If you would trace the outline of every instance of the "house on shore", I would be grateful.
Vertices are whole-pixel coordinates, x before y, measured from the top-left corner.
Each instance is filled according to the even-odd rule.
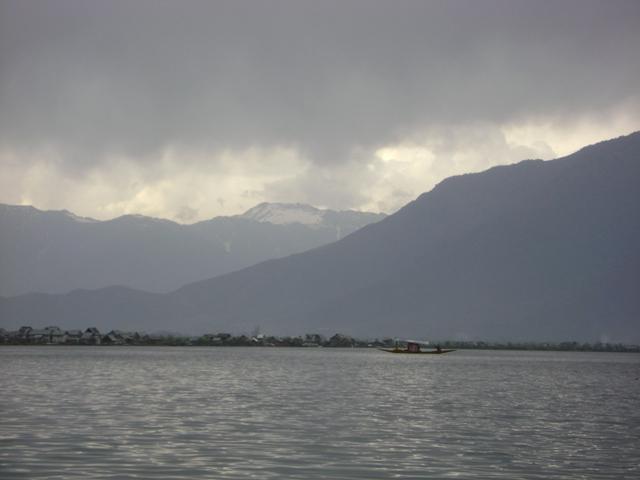
[[[16,332],[12,332],[11,337],[21,343],[40,344],[59,344],[64,343],[65,339],[64,333],[58,326],[48,326],[41,329],[34,329],[30,327],[22,327]]]
[[[83,331],[78,329],[73,329],[75,330],[66,330],[65,333],[65,338],[64,343],[69,344],[79,344],[83,335]]]
[[[102,336],[99,331],[96,327],[90,327],[85,330],[80,339],[80,344],[93,345],[97,345],[101,344]]]
[[[33,328],[29,326],[22,326],[16,333],[15,331],[16,334],[15,338],[19,341],[27,343],[26,342],[28,341],[30,332],[34,329]]]
[[[127,332],[119,330],[112,330],[102,337],[102,344],[109,345],[131,345],[139,343],[141,337],[138,332]]]
[[[60,344],[64,343],[65,339],[65,335],[63,331],[59,327],[55,326],[49,326],[44,328],[48,333],[48,342],[46,343],[53,344]]]

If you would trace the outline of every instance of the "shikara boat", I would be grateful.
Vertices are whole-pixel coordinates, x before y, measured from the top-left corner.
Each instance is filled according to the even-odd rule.
[[[421,350],[420,343],[412,341],[408,341],[406,348],[400,348],[399,344],[392,348],[388,349],[382,348],[378,349],[389,353],[406,354],[443,354],[455,351],[454,349],[443,349],[438,346],[432,350]]]

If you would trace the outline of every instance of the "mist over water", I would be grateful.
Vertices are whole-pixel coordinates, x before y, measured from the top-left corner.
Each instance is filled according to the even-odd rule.
[[[374,350],[233,348],[160,348],[0,347],[0,478],[26,478],[262,478],[348,479],[401,478],[638,478],[640,474],[640,356],[632,354],[586,353],[461,351],[441,356],[400,356]]]

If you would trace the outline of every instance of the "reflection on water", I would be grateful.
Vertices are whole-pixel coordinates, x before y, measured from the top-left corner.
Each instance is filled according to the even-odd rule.
[[[463,351],[441,356],[399,356],[372,350],[233,348],[4,347],[0,349],[0,478],[261,478],[349,479],[402,478],[640,478],[640,357],[634,354]]]

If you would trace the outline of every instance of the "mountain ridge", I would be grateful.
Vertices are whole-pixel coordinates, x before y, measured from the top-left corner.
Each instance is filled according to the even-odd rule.
[[[0,294],[6,296],[32,292],[64,293],[79,287],[94,288],[120,284],[134,288],[158,292],[168,292],[190,282],[223,274],[269,259],[307,250],[349,234],[370,222],[379,220],[383,215],[364,212],[324,213],[332,218],[311,226],[296,222],[277,224],[252,220],[241,215],[216,217],[189,225],[183,225],[169,220],[133,214],[125,215],[102,221],[76,215],[66,210],[43,211],[31,206],[0,205]]]
[[[526,161],[481,172],[449,178],[384,220],[367,226],[337,242],[185,286],[169,294],[142,298],[134,291],[122,292],[117,308],[104,298],[97,300],[90,294],[77,294],[72,302],[56,297],[38,304],[27,299],[6,299],[0,302],[1,317],[12,322],[49,318],[81,321],[78,311],[92,312],[97,323],[122,323],[126,328],[161,329],[181,325],[188,331],[250,331],[258,324],[263,330],[280,334],[315,331],[326,333],[338,331],[359,336],[397,336],[464,339],[616,341],[640,342],[640,302],[637,292],[640,281],[640,188],[640,132],[587,147],[567,157],[551,161]]]
[[[323,216],[335,214],[349,214],[371,216],[382,220],[388,214],[380,212],[378,213],[351,209],[341,210],[328,209],[315,207],[309,204],[299,203],[273,202],[262,202],[240,214],[226,215],[220,215],[190,223],[182,223],[170,219],[134,213],[123,214],[116,217],[102,220],[91,217],[78,215],[66,209],[56,210],[43,209],[30,205],[24,205],[0,203],[0,210],[17,212],[26,211],[37,214],[54,214],[68,217],[69,219],[81,222],[103,223],[117,221],[125,219],[135,219],[159,221],[186,227],[221,219],[233,219],[240,218],[268,223],[277,223],[261,218],[256,220],[254,212],[270,209],[300,210],[317,213]],[[285,223],[302,223],[300,222],[290,221]]]

